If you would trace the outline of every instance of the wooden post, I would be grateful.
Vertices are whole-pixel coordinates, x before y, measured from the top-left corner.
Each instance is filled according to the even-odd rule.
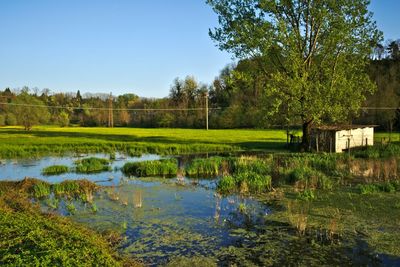
[[[108,122],[108,127],[112,128],[113,126],[113,110],[112,103],[113,105],[112,100],[112,93],[110,93],[109,100],[109,107]]]
[[[319,136],[317,133],[316,138],[316,151],[319,152],[319,140],[318,136]]]
[[[206,125],[206,130],[210,129],[209,128],[208,121],[209,112],[208,111],[208,92],[206,92],[205,95],[205,107],[206,105],[205,109]]]
[[[350,156],[350,138],[348,138],[348,153]]]

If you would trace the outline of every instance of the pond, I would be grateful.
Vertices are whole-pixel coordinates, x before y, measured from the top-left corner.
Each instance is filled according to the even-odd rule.
[[[93,202],[96,208],[78,201],[72,201],[76,211],[71,214],[68,210],[66,201],[61,201],[56,209],[46,204],[50,200],[42,201],[42,209],[47,212],[57,212],[100,231],[111,229],[120,232],[125,238],[121,251],[131,254],[150,265],[157,265],[168,262],[171,257],[178,256],[194,256],[201,255],[209,257],[213,257],[220,248],[234,245],[242,239],[232,230],[244,228],[251,230],[256,224],[262,224],[265,218],[271,211],[267,206],[251,198],[235,195],[224,197],[215,192],[216,184],[216,179],[160,178],[139,178],[125,177],[119,169],[128,161],[139,161],[160,159],[158,155],[144,155],[140,157],[126,157],[121,154],[116,154],[116,160],[111,163],[112,171],[108,171],[94,174],[84,174],[68,173],[60,175],[45,176],[41,174],[41,170],[46,167],[59,164],[73,167],[73,162],[82,156],[60,157],[47,157],[35,160],[12,160],[4,161],[0,167],[0,180],[18,180],[26,176],[38,178],[53,183],[57,183],[67,179],[88,179],[104,186],[94,197]],[[106,154],[91,154],[84,157],[94,157],[109,158]]]
[[[127,162],[153,160],[161,159],[161,156],[152,154],[148,154],[137,157],[131,157],[121,153],[115,153],[115,159],[110,162],[111,171],[104,171],[104,172],[88,174],[76,173],[71,172],[59,175],[42,175],[42,169],[52,165],[63,165],[71,167],[74,166],[74,161],[88,157],[95,157],[109,159],[110,155],[98,153],[96,154],[84,154],[59,157],[45,157],[38,159],[24,159],[4,160],[0,161],[0,180],[19,180],[25,177],[32,177],[53,183],[57,183],[69,179],[87,179],[96,182],[101,185],[117,185],[123,176],[119,169]]]
[[[271,203],[266,204],[252,197],[237,195],[222,196],[215,191],[218,179],[190,179],[186,177],[160,178],[144,178],[126,177],[119,169],[127,162],[162,159],[157,155],[143,155],[139,157],[130,157],[117,153],[111,164],[111,170],[93,174],[80,174],[72,172],[59,175],[44,176],[41,172],[43,168],[53,165],[64,165],[73,167],[76,160],[88,157],[110,158],[109,154],[97,154],[77,155],[26,160],[3,160],[0,165],[0,180],[19,180],[27,176],[41,179],[53,183],[57,183],[69,179],[87,179],[103,186],[93,197],[93,204],[83,203],[77,200],[62,200],[56,205],[51,201],[58,201],[53,197],[41,201],[42,209],[47,212],[55,212],[100,231],[113,230],[121,233],[124,239],[120,248],[121,252],[131,255],[149,265],[161,265],[178,256],[192,257],[203,256],[210,258],[222,265],[231,263],[241,265],[322,265],[326,264],[341,265],[398,265],[400,260],[386,255],[374,253],[364,241],[358,242],[358,237],[348,239],[344,237],[337,242],[325,244],[307,236],[301,239],[297,236],[292,226],[279,220],[279,216],[286,216],[280,206],[275,206]],[[180,159],[180,164],[189,159],[185,158]]]

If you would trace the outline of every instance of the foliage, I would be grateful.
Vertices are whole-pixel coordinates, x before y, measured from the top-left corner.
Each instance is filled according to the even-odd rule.
[[[106,159],[91,157],[75,161],[76,167],[76,172],[81,173],[92,173],[96,172],[107,171],[111,169],[109,165],[109,161]]]
[[[43,124],[47,123],[50,115],[46,107],[43,107],[44,103],[40,100],[31,95],[24,91],[13,100],[12,112],[16,117],[19,125],[23,125],[25,130],[31,130],[33,125],[39,124],[39,123]]]
[[[52,175],[65,173],[69,172],[69,167],[64,165],[51,165],[53,166],[44,167],[46,168],[42,169],[42,174],[47,175]]]
[[[350,1],[318,1],[306,2],[298,0],[294,1],[262,1],[256,0],[244,1],[207,0],[208,3],[218,15],[220,27],[210,31],[211,38],[216,41],[221,49],[231,52],[238,58],[254,60],[259,66],[267,88],[265,92],[268,114],[272,116],[282,112],[290,122],[295,118],[301,119],[303,127],[303,145],[308,146],[311,124],[321,122],[342,121],[355,114],[365,99],[365,95],[374,91],[375,87],[366,73],[365,68],[369,62],[368,58],[372,51],[371,44],[380,41],[381,35],[367,8],[368,0]],[[245,74],[241,79],[245,82],[253,82],[254,77]]]
[[[8,113],[6,117],[6,123],[8,126],[12,126],[17,125],[17,120],[15,115],[11,113]]]
[[[61,127],[65,127],[69,125],[69,116],[67,112],[63,111],[59,114],[58,119],[58,123]]]
[[[134,175],[139,177],[156,176],[161,176],[168,177],[176,175],[178,171],[178,161],[174,158],[169,158],[171,159],[166,159],[150,161],[134,162],[129,162],[125,164],[122,168],[122,172],[126,175]]]
[[[5,115],[1,114],[0,115],[0,126],[2,126],[6,125]]]

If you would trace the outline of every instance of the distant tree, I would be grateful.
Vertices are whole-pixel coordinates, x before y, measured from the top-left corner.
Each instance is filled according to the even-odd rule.
[[[0,126],[2,126],[6,125],[5,114],[0,114]]]
[[[70,121],[69,120],[69,114],[67,112],[63,111],[58,115],[58,122],[61,127],[65,127],[68,126]]]
[[[387,47],[388,54],[389,54],[391,59],[395,60],[400,59],[400,40],[396,40],[398,41],[389,41]]]
[[[231,52],[238,58],[251,58],[257,61],[268,82],[265,87],[265,95],[271,105],[267,116],[285,112],[290,120],[300,118],[303,129],[302,147],[307,150],[310,140],[310,132],[312,125],[320,122],[324,119],[333,122],[346,120],[350,116],[356,114],[365,99],[365,94],[373,92],[376,88],[365,72],[372,50],[371,43],[378,44],[382,37],[367,8],[369,1],[365,0],[308,1],[304,0],[207,0],[208,3],[218,15],[220,27],[210,31],[211,38],[216,41],[221,49]],[[287,111],[283,110],[285,102]]]
[[[17,125],[17,121],[16,116],[12,113],[8,113],[6,116],[6,125],[11,126]]]
[[[47,107],[43,107],[44,103],[35,97],[30,95],[29,95],[27,91],[23,90],[21,94],[17,96],[15,100],[13,100],[13,104],[12,113],[16,116],[18,124],[24,126],[25,130],[31,130],[33,125],[41,123],[47,123],[50,116],[50,114]]]

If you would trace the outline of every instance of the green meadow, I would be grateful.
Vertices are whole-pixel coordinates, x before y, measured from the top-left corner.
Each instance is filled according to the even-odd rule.
[[[0,127],[0,158],[33,157],[71,152],[83,153],[92,152],[107,152],[120,151],[132,155],[146,153],[165,154],[177,154],[234,151],[255,151],[259,150],[280,151],[285,149],[286,141],[286,132],[282,130],[216,130],[190,129],[174,129],[158,128],[154,129],[132,128],[97,128],[71,127],[67,128],[44,126],[39,126],[30,131],[25,131],[19,127]]]

